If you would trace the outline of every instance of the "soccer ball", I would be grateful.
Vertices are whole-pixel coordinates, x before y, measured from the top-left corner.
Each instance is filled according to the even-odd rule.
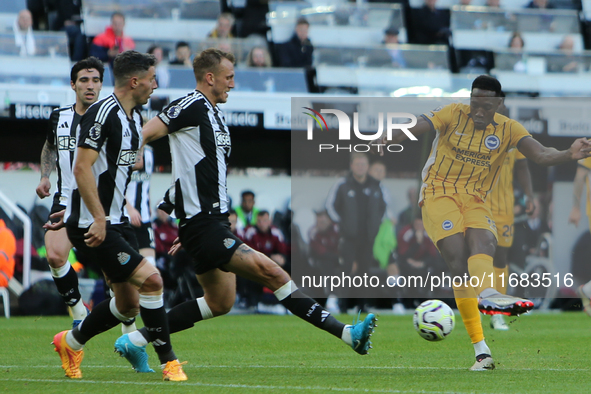
[[[420,336],[429,341],[441,341],[452,332],[455,324],[455,318],[454,313],[450,307],[445,303],[439,300],[429,300],[424,302],[416,308],[413,318],[413,323],[416,330]]]

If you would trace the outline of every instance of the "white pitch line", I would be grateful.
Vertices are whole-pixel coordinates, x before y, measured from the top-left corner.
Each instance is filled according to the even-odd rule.
[[[369,389],[345,387],[297,386],[254,385],[240,384],[216,384],[197,382],[181,382],[175,387],[188,386],[228,388],[266,390],[271,390],[275,391],[282,390],[293,390],[323,392],[333,391],[340,392],[359,392],[382,393],[411,393],[434,394],[452,394],[473,393],[475,392],[445,391],[404,390],[406,391],[391,389]],[[114,381],[106,381],[80,380],[48,379],[13,378],[9,379],[0,379],[0,381],[39,383],[72,383],[95,384],[134,385],[146,387],[146,385],[157,386],[169,385],[172,383],[160,382],[136,382]]]
[[[188,364],[187,367],[194,368],[247,368],[256,369],[260,368],[293,369],[359,369],[382,370],[450,370],[463,371],[468,369],[463,367],[437,367],[415,366],[325,366],[317,366],[311,365],[307,366],[297,365],[289,366],[291,365],[194,365]],[[565,372],[589,372],[589,369],[577,368],[507,368],[506,371],[542,371]],[[0,365],[0,369],[9,368],[50,368],[61,369],[61,365],[26,365]],[[84,364],[83,368],[98,368],[96,369],[107,368],[130,369],[131,367],[116,365],[90,365]]]

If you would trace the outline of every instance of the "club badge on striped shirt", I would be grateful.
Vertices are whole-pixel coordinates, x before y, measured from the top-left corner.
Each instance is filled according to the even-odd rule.
[[[89,133],[89,137],[93,140],[95,141],[99,139],[101,135],[101,130],[102,126],[101,124],[97,122],[90,128]]]
[[[173,105],[175,106],[171,106],[167,111],[167,114],[170,119],[173,119],[178,117],[180,113],[182,108],[180,106],[176,105]]]

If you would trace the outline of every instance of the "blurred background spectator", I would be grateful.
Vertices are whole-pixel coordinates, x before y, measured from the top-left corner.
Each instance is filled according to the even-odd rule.
[[[235,36],[232,32],[233,27],[235,19],[233,15],[229,13],[223,13],[219,15],[215,29],[208,34],[208,37],[213,38],[232,38]]]
[[[81,0],[54,0],[48,3],[49,7],[48,15],[49,29],[53,31],[65,31],[68,36],[70,59],[75,62],[81,60],[86,57],[86,36],[82,33],[81,26],[82,21],[81,12]]]
[[[106,27],[105,31],[94,38],[90,50],[90,55],[98,58],[104,62],[108,62],[111,63],[118,54],[128,50],[132,50],[135,49],[135,43],[132,38],[124,34],[125,22],[125,16],[119,12],[114,12],[111,17],[111,25]]]
[[[279,66],[284,67],[294,67],[292,68],[309,67],[312,65],[312,57],[314,48],[308,36],[309,30],[309,22],[304,18],[299,18],[296,23],[295,30],[291,38],[288,42],[276,45],[279,62]]]
[[[170,74],[165,64],[163,64],[163,48],[157,45],[152,45],[147,51],[148,54],[152,54],[156,59],[156,77],[159,88],[168,88],[170,81]]]
[[[36,52],[36,46],[32,26],[33,21],[31,12],[26,9],[20,11],[17,18],[14,23],[13,29],[15,44],[19,51],[20,56],[33,56]]]
[[[532,0],[526,7],[526,8],[539,9],[554,9],[555,7],[551,2],[550,0]]]
[[[247,60],[246,65],[249,67],[262,67],[260,68],[268,67],[272,67],[272,63],[270,55],[266,48],[257,46],[252,48],[247,56]]]
[[[4,220],[0,219],[0,287],[8,287],[8,281],[13,277],[15,266],[16,240],[14,235],[10,229],[8,229]]]
[[[399,48],[393,47],[388,47],[387,51],[391,58],[392,63],[392,67],[399,68],[406,68],[406,63],[402,52]],[[391,27],[385,30],[383,43],[387,45],[396,45],[400,44],[399,37],[399,28]]]
[[[186,41],[180,41],[176,43],[175,52],[175,58],[168,64],[173,65],[183,65],[188,67],[192,67],[191,50],[190,46]]]
[[[424,4],[422,8],[412,10],[412,29],[413,43],[422,44],[441,44],[448,45],[451,33],[450,28],[450,15],[449,10],[444,10],[436,8],[437,0],[424,0]]]
[[[249,190],[246,190],[241,193],[241,201],[239,206],[234,209],[237,215],[237,226],[244,229],[249,226],[253,226],[257,224],[257,216],[259,212],[259,209],[255,207],[255,193]]]

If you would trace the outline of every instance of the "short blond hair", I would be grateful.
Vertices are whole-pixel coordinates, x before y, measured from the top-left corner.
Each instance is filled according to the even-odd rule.
[[[195,57],[193,61],[193,68],[195,77],[197,82],[201,82],[206,74],[210,72],[217,73],[220,65],[224,58],[235,64],[235,58],[233,54],[213,48],[208,48]]]

